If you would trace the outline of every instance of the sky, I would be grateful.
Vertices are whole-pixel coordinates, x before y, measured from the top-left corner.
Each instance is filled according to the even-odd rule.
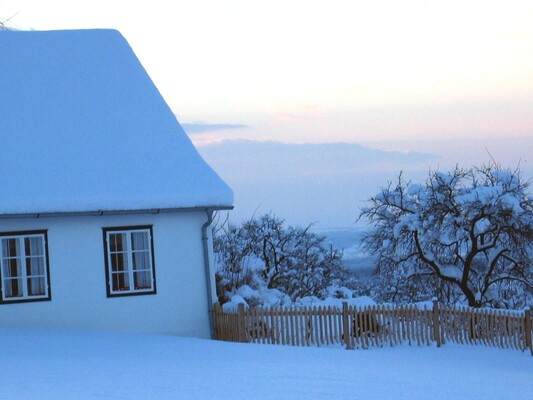
[[[236,196],[235,215],[250,216],[256,209],[286,214],[299,225],[312,220],[323,226],[352,225],[358,210],[352,206],[392,179],[399,170],[412,170],[416,180],[431,168],[448,168],[458,163],[468,166],[494,159],[506,166],[520,166],[530,174],[533,154],[533,1],[476,1],[311,0],[149,1],[0,0],[0,21],[19,29],[116,28],[124,35],[183,126],[206,159],[234,189]],[[227,158],[239,153],[244,140],[262,143],[269,141],[298,146],[301,153],[309,150],[308,144],[342,143],[363,145],[370,150],[389,151],[394,162],[367,162],[356,171],[331,174],[315,184],[312,192],[303,189],[314,182],[294,179],[289,184],[295,204],[291,209],[285,206],[278,174],[271,173],[270,166],[279,162],[272,153],[261,159],[259,149],[245,166],[238,159],[229,164]],[[327,199],[319,185],[334,180],[340,182]],[[321,168],[291,164],[285,170],[297,169],[299,176]],[[366,180],[368,184],[350,193],[345,189]],[[242,173],[248,169],[262,171],[247,179]],[[317,207],[301,213],[311,198]],[[316,216],[317,210],[328,214],[323,218]],[[407,155],[401,162],[395,152]],[[423,161],[418,153],[429,155]]]

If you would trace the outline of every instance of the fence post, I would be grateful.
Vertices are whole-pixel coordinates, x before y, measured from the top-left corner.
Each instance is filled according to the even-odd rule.
[[[437,346],[437,347],[441,347],[442,344],[440,328],[439,307],[438,299],[436,298],[432,298],[433,304],[433,326],[434,336]]]
[[[532,313],[530,308],[526,307],[524,311],[525,311],[525,342],[526,348],[530,348],[531,355],[533,355],[532,331]]]
[[[350,332],[349,322],[348,303],[343,301],[342,306],[343,328],[343,332],[344,340],[346,344],[346,348],[347,350],[352,349],[351,337]]]
[[[214,304],[214,311],[212,316],[213,320],[214,328],[214,339],[216,340],[220,340],[219,329],[219,325],[220,327],[219,321],[221,310],[220,302],[219,304],[218,302]]]

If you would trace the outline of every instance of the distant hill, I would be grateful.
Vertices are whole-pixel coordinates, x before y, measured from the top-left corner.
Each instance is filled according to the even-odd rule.
[[[375,262],[375,258],[363,252],[360,247],[361,240],[366,230],[359,228],[352,229],[334,229],[330,230],[326,229],[317,231],[317,233],[321,234],[327,237],[327,241],[336,248],[343,250],[343,257],[342,261],[343,265],[358,277],[368,277],[374,269]]]

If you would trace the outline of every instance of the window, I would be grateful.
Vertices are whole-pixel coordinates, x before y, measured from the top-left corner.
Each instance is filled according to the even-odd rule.
[[[104,228],[104,242],[106,269],[107,293],[108,297],[143,294],[156,294],[152,231],[152,226],[142,226],[140,227],[108,228]]]
[[[0,259],[1,267],[0,271],[1,277],[1,290],[2,294],[1,299],[2,303],[29,301],[50,300],[49,274],[47,240],[47,236],[46,231],[33,231],[26,232],[0,233],[1,256]]]

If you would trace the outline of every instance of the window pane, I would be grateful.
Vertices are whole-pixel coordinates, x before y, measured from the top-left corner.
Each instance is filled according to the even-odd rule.
[[[8,239],[2,239],[2,255],[4,258],[9,257],[15,257],[19,255],[20,253],[20,244],[18,239],[14,238],[10,238]]]
[[[9,253],[8,248],[9,250],[9,244],[8,239],[2,239],[2,258],[6,258],[9,257]]]
[[[25,238],[25,248],[26,256],[41,256],[44,254],[43,249],[43,238],[40,236],[32,236],[34,237],[29,237]]]
[[[143,272],[135,272],[134,275],[134,281],[135,289],[151,289],[152,287],[151,271],[145,271]]]
[[[27,279],[28,287],[28,295],[30,296],[45,295],[45,281],[44,277],[40,277],[38,278],[31,278]]]
[[[41,257],[32,257],[26,259],[26,272],[27,276],[44,275],[44,259]]]
[[[116,254],[111,254],[111,264],[112,270],[113,272],[120,271],[127,271],[128,269],[128,260],[126,254],[120,253],[114,253]]]
[[[129,275],[126,271],[126,273],[113,273],[112,276],[112,290],[115,291],[120,291],[129,290]]]
[[[148,250],[148,233],[146,232],[133,232],[131,235],[132,245],[132,249],[133,251],[140,250]]]
[[[6,298],[21,297],[23,296],[22,283],[22,279],[5,279],[4,281],[5,295]]]
[[[149,252],[145,251],[141,252],[137,252],[133,253],[133,269],[136,270],[143,270],[150,269],[150,257]]]
[[[115,233],[109,235],[110,249],[111,252],[117,252],[124,251],[126,250],[125,246],[126,242],[126,234],[122,233]]]
[[[4,278],[8,278],[17,277],[21,276],[21,271],[20,266],[19,259],[6,259],[8,260],[3,260],[3,274]]]

